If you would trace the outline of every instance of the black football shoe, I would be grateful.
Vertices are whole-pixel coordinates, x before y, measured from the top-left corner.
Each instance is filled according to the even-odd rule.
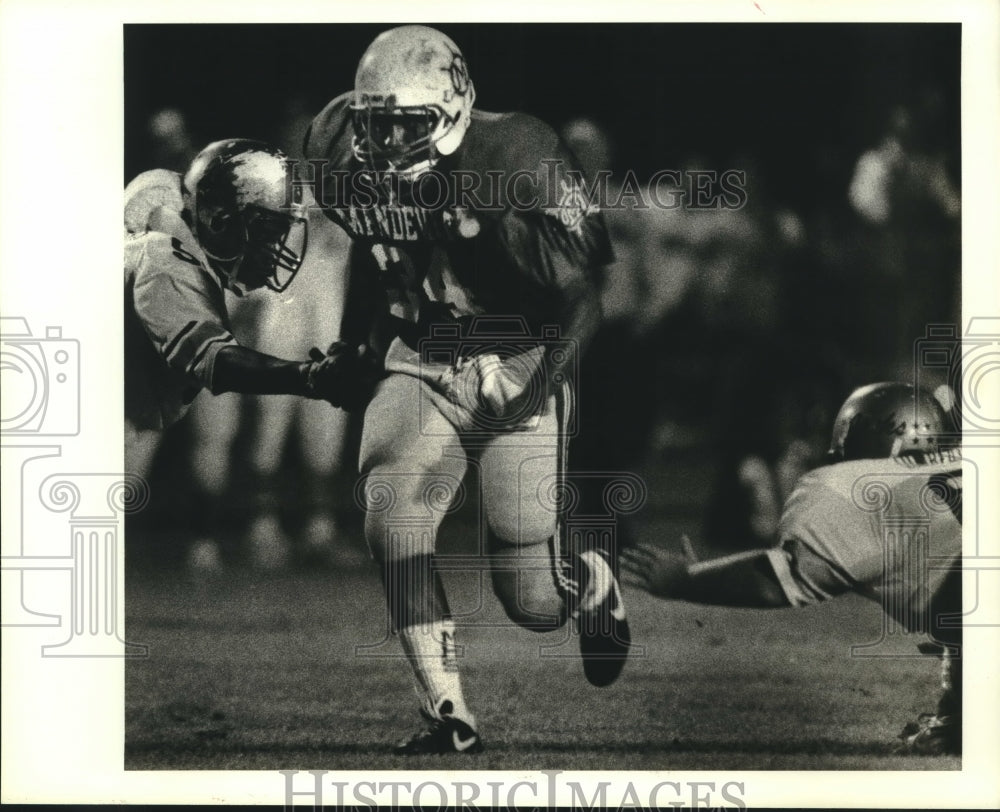
[[[434,719],[421,710],[422,715],[429,720],[429,726],[393,748],[393,753],[397,755],[416,755],[458,753],[473,754],[483,751],[482,742],[476,730],[463,720],[449,715]]]
[[[581,553],[577,556],[587,572],[581,572],[582,592],[575,615],[580,641],[580,650],[585,676],[590,683],[599,687],[607,686],[614,682],[623,670],[631,645],[630,632],[618,582],[604,554],[596,549]]]

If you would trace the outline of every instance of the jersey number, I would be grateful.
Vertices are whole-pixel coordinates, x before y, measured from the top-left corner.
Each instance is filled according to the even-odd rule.
[[[172,237],[171,242],[174,256],[181,260],[189,263],[198,267],[202,267],[200,261],[192,254],[186,250],[181,242],[177,237]]]

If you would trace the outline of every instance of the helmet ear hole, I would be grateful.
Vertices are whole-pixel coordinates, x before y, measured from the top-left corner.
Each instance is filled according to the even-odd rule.
[[[245,235],[242,229],[233,227],[241,215],[218,205],[202,205],[198,216],[199,223],[198,236],[202,247],[210,257],[225,261],[231,261],[239,257],[244,249]]]
[[[229,224],[232,218],[231,216],[222,212],[218,212],[209,216],[208,227],[213,234],[219,234],[225,231]]]

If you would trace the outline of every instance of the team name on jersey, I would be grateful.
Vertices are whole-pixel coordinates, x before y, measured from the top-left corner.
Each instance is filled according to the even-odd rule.
[[[453,233],[446,225],[441,212],[430,211],[415,205],[396,204],[365,207],[350,205],[334,212],[351,236],[357,238],[367,238],[383,242],[444,241],[452,238]]]
[[[929,450],[916,455],[908,455],[892,458],[894,463],[899,466],[910,469],[919,469],[925,466],[958,463],[962,462],[961,448],[947,448],[936,450]]]

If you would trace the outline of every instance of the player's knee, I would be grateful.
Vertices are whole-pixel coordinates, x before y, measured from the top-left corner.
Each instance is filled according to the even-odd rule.
[[[362,495],[365,511],[365,537],[375,560],[382,562],[433,553],[437,529],[443,516],[428,515],[428,508],[424,495],[427,485],[427,478],[411,472],[404,473],[375,469],[365,480]]]
[[[417,555],[433,553],[433,543],[429,540],[424,541],[419,534],[412,533],[387,519],[384,515],[377,513],[367,513],[365,521],[365,536],[370,551],[375,560],[380,564],[389,561],[396,561]]]
[[[536,516],[527,511],[504,510],[492,509],[487,512],[489,529],[492,536],[506,545],[524,546],[546,544],[556,531],[554,518],[551,514]]]
[[[396,521],[382,513],[368,511],[365,520],[365,536],[370,550],[375,560],[381,563],[421,555],[434,553],[434,544],[435,527],[428,527],[415,528],[411,523]]]
[[[387,538],[387,527],[382,517],[376,514],[367,513],[365,517],[365,538],[372,555],[377,562],[383,563],[388,559]]]
[[[547,572],[538,572],[530,570],[498,571],[494,570],[493,575],[494,590],[501,603],[508,618],[516,624],[531,631],[546,632],[559,628],[566,620],[564,604]]]

